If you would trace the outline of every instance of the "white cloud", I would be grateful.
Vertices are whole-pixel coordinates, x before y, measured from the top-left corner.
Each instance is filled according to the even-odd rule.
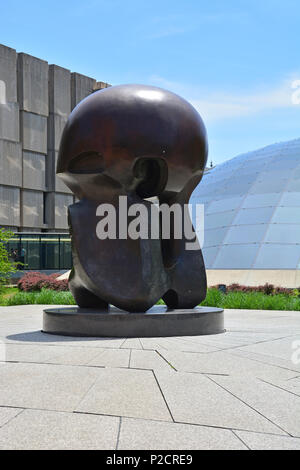
[[[152,83],[165,87],[186,97],[199,112],[205,121],[210,122],[228,118],[235,118],[247,116],[278,108],[291,108],[295,106],[293,102],[293,87],[292,89],[293,80],[289,79],[285,80],[277,86],[271,88],[244,94],[238,93],[227,93],[215,91],[211,91],[207,92],[202,89],[196,89],[193,87],[189,87],[168,81],[160,77],[155,76],[151,78]]]
[[[149,35],[148,38],[151,39],[158,39],[160,38],[172,36],[180,34],[184,34],[187,30],[186,28],[180,27],[169,26]]]

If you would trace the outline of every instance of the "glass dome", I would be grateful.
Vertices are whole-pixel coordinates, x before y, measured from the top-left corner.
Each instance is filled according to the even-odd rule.
[[[258,270],[300,270],[300,138],[293,141],[271,145],[259,150],[238,156],[217,166],[206,174],[192,195],[190,204],[203,203],[205,207],[205,229],[203,253],[207,269]]]

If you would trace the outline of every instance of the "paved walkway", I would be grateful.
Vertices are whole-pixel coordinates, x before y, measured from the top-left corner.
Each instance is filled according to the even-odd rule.
[[[40,332],[42,324],[42,306],[24,306],[20,307],[0,307],[0,412],[0,449],[65,449],[69,448],[130,449],[300,449],[300,312],[273,312],[226,310],[227,334],[221,335],[198,337],[135,339],[106,339],[72,338],[47,335]]]

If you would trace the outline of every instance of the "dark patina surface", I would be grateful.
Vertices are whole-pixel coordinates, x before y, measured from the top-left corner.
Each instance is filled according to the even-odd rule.
[[[187,205],[192,192],[202,177],[207,159],[207,140],[205,127],[199,114],[189,103],[173,93],[154,87],[138,85],[123,85],[109,88],[96,92],[81,102],[70,115],[62,137],[57,166],[57,173],[80,201],[69,207],[69,222],[72,240],[73,268],[69,282],[71,290],[79,307],[88,308],[105,308],[110,304],[130,312],[145,312],[163,297],[168,307],[174,309],[192,309],[206,297],[206,275],[201,249],[186,251],[186,239],[174,239],[172,226],[170,239],[113,239],[99,240],[96,234],[96,225],[100,218],[95,215],[98,204],[111,203],[119,214],[119,196],[128,196],[128,206],[139,203],[146,207],[150,217],[151,203],[147,199],[156,196],[160,203]]]

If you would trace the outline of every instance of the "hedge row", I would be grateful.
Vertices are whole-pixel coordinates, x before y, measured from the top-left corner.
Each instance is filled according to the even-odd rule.
[[[264,285],[253,287],[241,285],[234,283],[233,284],[226,286],[226,291],[229,292],[259,292],[263,293],[267,295],[274,295],[278,294],[293,295],[300,293],[300,288],[298,289],[286,288],[280,287],[276,287],[272,284],[267,283]],[[213,288],[218,289],[219,285],[215,286],[210,286]]]
[[[31,272],[25,274],[19,281],[17,285],[21,291],[31,292],[36,291],[41,291],[42,288],[49,289],[57,291],[69,291],[68,284],[68,280],[60,280],[56,279],[61,275],[58,273],[48,275],[38,272]]]
[[[61,280],[56,279],[61,275],[58,273],[48,275],[38,272],[30,272],[23,276],[18,283],[18,288],[22,291],[32,292],[35,291],[41,291],[42,288],[58,291],[68,291],[69,289],[67,279]],[[251,292],[260,292],[269,295],[274,295],[279,294],[299,296],[300,294],[300,288],[296,289],[277,287],[267,283],[264,285],[253,287],[236,284],[226,286],[226,292],[242,292],[246,293]],[[219,285],[215,286],[211,286],[211,288],[219,289]]]

